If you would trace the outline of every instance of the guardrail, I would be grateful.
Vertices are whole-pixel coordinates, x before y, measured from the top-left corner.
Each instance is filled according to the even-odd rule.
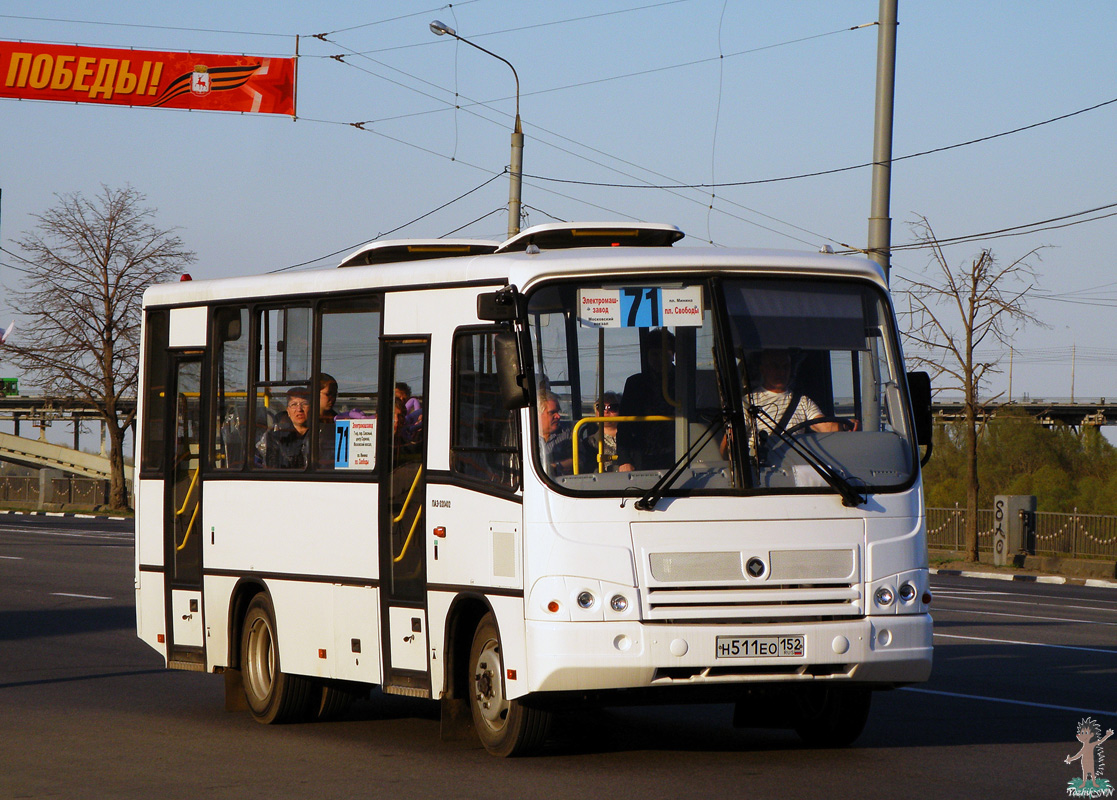
[[[1117,559],[1117,516],[1080,513],[1076,510],[1070,513],[1050,512],[1036,512],[1034,534],[1027,537],[1029,554],[1091,559]],[[953,508],[927,508],[928,546],[933,549],[964,550],[966,508],[957,506]],[[994,518],[992,509],[978,509],[978,551],[992,552]]]

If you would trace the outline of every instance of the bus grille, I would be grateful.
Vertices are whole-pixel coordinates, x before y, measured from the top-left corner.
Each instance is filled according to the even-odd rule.
[[[655,621],[684,620],[761,622],[766,621],[813,621],[864,616],[861,589],[855,584],[761,586],[752,585],[715,587],[711,586],[660,588],[649,589],[646,596],[646,619]]]

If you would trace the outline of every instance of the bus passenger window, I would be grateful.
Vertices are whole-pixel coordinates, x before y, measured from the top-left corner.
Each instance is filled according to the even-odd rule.
[[[241,470],[245,463],[248,416],[247,409],[249,368],[248,313],[246,307],[216,309],[214,316],[215,335],[213,339],[216,344],[214,375],[213,434],[212,467],[222,470]]]
[[[451,372],[454,377],[453,394],[453,415],[451,435],[451,470],[458,475],[514,491],[520,486],[519,419],[517,412],[508,412],[502,405],[495,362],[494,340],[497,330],[460,332],[455,339]]]
[[[376,412],[378,400],[380,319],[381,297],[376,296],[324,302],[320,308],[319,374],[315,383],[315,430],[316,442],[313,446],[315,469],[365,471],[375,469]]]

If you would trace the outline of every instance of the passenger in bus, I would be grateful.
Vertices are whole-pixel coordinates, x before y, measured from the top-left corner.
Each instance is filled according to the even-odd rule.
[[[327,373],[320,373],[319,378],[319,418],[321,422],[332,421],[336,415],[334,407],[338,393],[338,382],[333,376]]]
[[[561,419],[561,409],[558,397],[548,389],[541,389],[537,394],[538,422],[538,449],[541,461],[547,474],[553,476],[571,474],[573,467],[572,426]]]
[[[825,417],[824,413],[812,399],[796,390],[794,381],[795,373],[792,352],[786,349],[768,349],[761,351],[756,367],[759,374],[759,385],[745,394],[746,416],[750,421],[754,415],[750,410],[754,408],[761,457],[763,457],[769,435],[792,429],[809,421]],[[839,423],[825,420],[809,427],[816,432],[833,432],[839,430]],[[727,457],[732,434],[730,429],[722,440],[721,449],[723,457]],[[750,454],[756,456],[755,446],[750,439]],[[742,373],[742,378],[747,377],[747,370]]]
[[[643,358],[642,371],[627,378],[623,391],[620,410],[620,416],[674,416],[676,404],[675,397],[675,335],[664,327],[648,331]],[[620,424],[617,437],[618,472],[627,472],[635,470],[669,468],[675,460],[672,430],[666,422],[628,422]]]
[[[419,400],[413,396],[409,384],[402,382],[397,382],[394,387],[395,397],[403,402],[405,407],[403,421],[409,437],[414,438],[418,429],[423,423],[423,413],[422,406]]]
[[[338,393],[338,384],[335,378],[327,373],[321,373],[318,380],[319,396],[318,451],[318,467],[322,469],[332,469],[335,462],[334,452],[335,440],[335,420],[337,413],[334,408]]]
[[[311,397],[309,389],[302,387],[293,387],[287,391],[286,418],[265,434],[264,461],[266,467],[281,469],[304,469],[307,463],[309,420],[311,405]]]
[[[617,441],[618,425],[614,422],[605,422],[587,435],[584,442],[586,452],[591,456],[592,471],[614,472],[618,470],[617,455]],[[615,392],[605,392],[595,404],[595,417],[615,417],[620,414],[621,396]],[[597,458],[599,439],[601,444],[601,465],[599,470]]]

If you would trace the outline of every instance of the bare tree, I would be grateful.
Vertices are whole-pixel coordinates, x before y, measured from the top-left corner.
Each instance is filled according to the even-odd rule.
[[[979,399],[980,388],[986,377],[999,372],[999,358],[981,359],[975,351],[983,345],[1007,344],[1012,334],[1026,323],[1042,324],[1026,307],[1026,296],[1037,278],[1028,259],[1038,258],[1039,247],[1005,265],[1000,263],[990,249],[982,249],[970,262],[951,267],[927,219],[922,217],[913,225],[917,238],[932,251],[926,279],[901,279],[896,288],[907,295],[908,310],[900,315],[905,323],[909,360],[929,370],[937,390],[961,390],[963,397],[967,497],[966,502],[965,561],[978,560],[977,510],[979,486],[977,447],[984,405],[997,397]]]
[[[111,475],[109,504],[115,508],[127,508],[123,444],[125,432],[134,420],[135,410],[124,412],[120,406],[121,398],[136,393],[138,366],[141,297],[146,286],[169,279],[196,257],[173,231],[154,226],[155,210],[144,206],[145,196],[133,187],[114,189],[102,185],[100,194],[88,199],[79,192],[55,195],[58,205],[34,217],[38,225],[16,242],[25,254],[22,287],[9,293],[11,305],[22,318],[19,340],[5,344],[6,354],[45,394],[72,397],[97,407],[109,435]]]

